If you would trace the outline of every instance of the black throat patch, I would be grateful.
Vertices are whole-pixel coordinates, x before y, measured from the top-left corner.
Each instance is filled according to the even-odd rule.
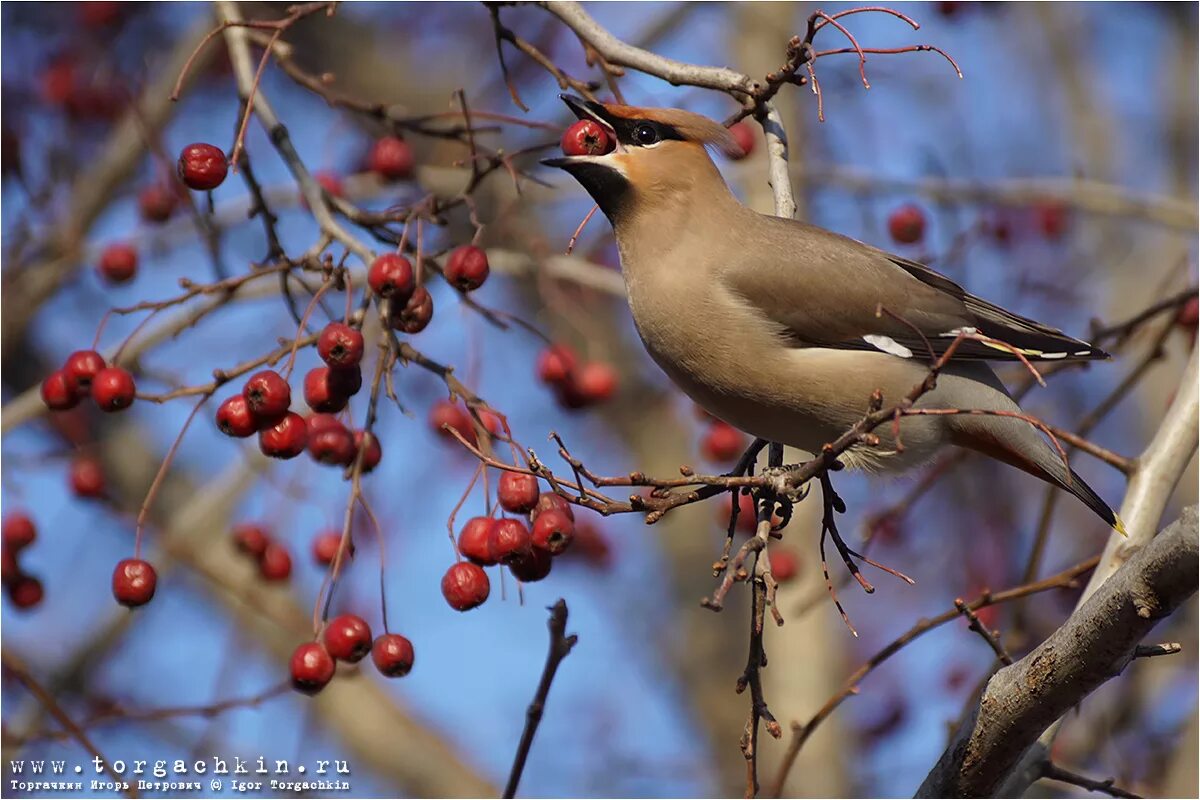
[[[615,225],[623,210],[627,208],[631,197],[631,186],[627,179],[615,169],[604,164],[585,162],[575,162],[563,167],[585,188],[609,220]]]

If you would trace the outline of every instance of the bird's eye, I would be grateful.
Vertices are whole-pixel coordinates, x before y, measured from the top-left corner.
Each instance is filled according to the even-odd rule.
[[[660,136],[656,127],[649,123],[640,123],[634,130],[634,138],[639,145],[651,145],[660,141]]]

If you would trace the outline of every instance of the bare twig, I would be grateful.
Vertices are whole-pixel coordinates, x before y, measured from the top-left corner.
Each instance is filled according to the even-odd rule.
[[[568,609],[564,599],[559,599],[550,609],[548,624],[550,642],[544,669],[533,700],[527,708],[526,721],[505,789],[502,797],[511,799],[515,796],[533,740],[542,717],[550,688],[560,664],[569,654],[577,641],[577,635],[566,635]]]

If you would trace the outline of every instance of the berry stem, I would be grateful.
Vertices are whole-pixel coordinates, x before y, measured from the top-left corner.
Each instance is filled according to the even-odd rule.
[[[179,433],[168,450],[160,467],[148,490],[137,517],[136,524],[134,557],[139,559],[144,524],[150,508],[162,484],[166,474],[177,452],[185,434],[201,408],[212,395],[211,391],[202,396],[193,408],[181,428]]]

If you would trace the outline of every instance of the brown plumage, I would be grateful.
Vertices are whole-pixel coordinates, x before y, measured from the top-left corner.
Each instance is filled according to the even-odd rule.
[[[964,328],[1018,347],[1031,360],[1069,360],[1105,357],[1090,345],[976,297],[930,269],[852,239],[804,223],[761,215],[742,205],[730,191],[704,147],[719,140],[712,121],[678,110],[599,105],[565,98],[576,114],[607,126],[619,142],[614,152],[601,156],[579,156],[543,162],[567,170],[588,190],[614,226],[632,315],[647,352],[683,391],[709,412],[754,435],[816,453],[862,418],[873,390],[881,390],[886,402],[899,400],[927,375],[931,352],[940,355]],[[945,445],[966,447],[1015,466],[1076,495],[1108,523],[1120,528],[1115,514],[1058,456],[1032,425],[1010,416],[942,415],[903,418],[898,448],[888,425],[878,429],[879,446],[854,448],[842,457],[849,466],[896,472],[930,459]],[[917,408],[1021,411],[984,360],[1017,358],[1011,351],[978,341],[962,342],[934,390],[920,397]]]

